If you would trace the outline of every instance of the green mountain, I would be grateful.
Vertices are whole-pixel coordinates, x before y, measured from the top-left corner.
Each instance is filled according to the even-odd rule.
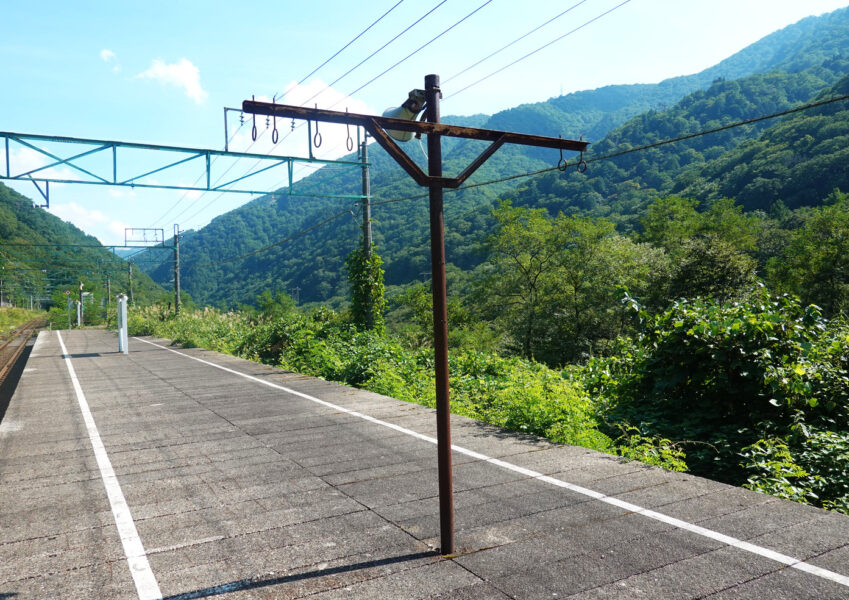
[[[676,183],[674,191],[679,194],[705,200],[727,197],[734,198],[748,210],[768,210],[779,201],[788,208],[816,205],[836,189],[849,192],[849,101],[841,101],[791,115],[765,131],[757,139],[744,142],[734,149],[696,169],[689,170]],[[821,100],[849,95],[849,75],[820,95]]]
[[[775,33],[701,73],[652,84],[610,86],[516,107],[491,116],[455,117],[444,121],[490,128],[571,137],[587,134],[594,156],[694,132],[804,103],[838,81],[849,69],[849,8],[817,18],[809,18]],[[347,285],[344,258],[360,240],[358,208],[349,201],[291,196],[265,196],[217,218],[201,230],[187,235],[182,246],[184,287],[198,302],[227,306],[251,302],[265,289],[284,290],[306,302],[344,296]],[[693,182],[701,176],[698,169],[757,136],[772,125],[767,122],[593,164],[587,174],[553,172],[533,179],[517,180],[446,194],[446,246],[453,272],[474,267],[481,261],[477,244],[492,226],[488,209],[496,198],[507,197],[517,205],[546,207],[551,211],[580,212],[616,217],[622,228],[633,227],[642,208],[655,197],[681,188],[680,178],[689,176]],[[429,266],[427,198],[398,201],[424,192],[380,149],[374,144],[370,148],[373,202],[374,238],[385,263],[388,286],[426,279]],[[560,156],[555,151],[512,147],[501,148],[472,178],[471,183],[554,166]],[[359,193],[360,172],[325,169],[295,184],[295,193]],[[457,173],[485,147],[482,142],[445,140],[445,174]],[[335,219],[305,236],[286,242],[290,236],[339,214]],[[164,282],[172,278],[169,264],[150,271],[155,280]],[[405,149],[421,165],[424,154],[413,140]],[[224,262],[277,242],[283,243],[243,260]]]
[[[62,304],[65,290],[78,294],[80,281],[98,302],[105,296],[107,278],[113,296],[121,292],[129,293],[129,264],[102,246],[97,239],[86,234],[71,224],[35,206],[30,199],[0,183],[0,274],[4,301],[29,306],[30,299],[44,307],[57,303]],[[137,302],[151,301],[164,293],[163,289],[152,281],[148,275],[134,268],[133,295]]]
[[[516,206],[546,207],[552,214],[578,212],[612,218],[626,229],[632,227],[646,205],[658,197],[674,193],[707,197],[705,188],[718,186],[713,180],[723,179],[729,168],[729,160],[743,170],[752,153],[749,143],[765,131],[772,131],[777,121],[766,120],[760,122],[592,163],[586,174],[553,172],[527,181],[506,195]],[[814,99],[826,89],[825,95],[831,97],[841,93],[829,87],[849,70],[849,54],[846,59],[830,61],[834,69],[811,68],[795,73],[775,72],[729,81],[718,81],[706,90],[693,93],[666,111],[648,111],[611,132],[593,148],[592,156],[599,157],[667,139],[676,138],[785,110]],[[738,197],[734,187],[727,183],[715,197]],[[836,131],[822,124],[821,141],[826,144]],[[809,205],[825,194],[809,196]],[[779,183],[773,180],[773,197],[778,191]],[[771,147],[770,137],[760,144]],[[750,201],[748,208],[763,208]],[[785,144],[784,140],[775,139],[775,144]],[[700,194],[690,192],[698,186]]]

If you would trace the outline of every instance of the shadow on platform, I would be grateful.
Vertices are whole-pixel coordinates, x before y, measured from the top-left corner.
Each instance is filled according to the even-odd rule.
[[[162,600],[186,600],[211,597],[241,591],[256,589],[346,573],[360,570],[417,560],[431,557],[436,558],[440,557],[439,553],[435,551],[415,553],[324,569],[265,579],[245,579],[165,597]]]

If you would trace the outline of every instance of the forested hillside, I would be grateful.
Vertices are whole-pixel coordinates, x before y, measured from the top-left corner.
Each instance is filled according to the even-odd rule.
[[[5,186],[0,183],[0,266],[4,301],[28,307],[31,297],[34,305],[41,304],[44,308],[53,303],[64,306],[66,289],[78,294],[81,281],[85,291],[93,294],[91,303],[99,305],[106,292],[106,279],[110,280],[112,294],[129,293],[129,281],[128,264],[101,246],[98,240],[41,208],[35,207],[30,199]],[[137,302],[149,302],[158,298],[165,291],[136,267],[134,271],[133,293]]]
[[[658,197],[698,186],[709,186],[705,179],[711,180],[726,172],[725,167],[737,157],[741,169],[747,169],[752,150],[736,150],[741,143],[758,138],[761,132],[776,129],[776,121],[768,120],[593,163],[584,176],[571,172],[564,176],[557,171],[532,179],[506,195],[518,205],[544,207],[551,212],[580,213],[612,217],[627,229],[633,226],[647,204]],[[591,156],[601,156],[668,139],[676,138],[785,110],[819,97],[841,95],[842,86],[830,88],[838,78],[849,72],[849,53],[845,58],[830,60],[828,68],[820,66],[793,73],[776,72],[730,81],[718,80],[709,89],[691,94],[666,111],[650,111],[633,119],[594,145]],[[819,133],[825,149],[840,141],[832,138],[838,131],[831,125]],[[736,191],[727,186],[721,196],[736,197]],[[772,136],[764,136],[760,145],[772,147]],[[703,169],[709,161],[716,161],[711,169]],[[790,118],[805,118],[806,112]],[[763,208],[759,206],[746,204],[748,208]],[[783,144],[784,140],[775,140],[776,144]],[[771,198],[775,198],[775,186]]]
[[[849,191],[849,102],[838,102],[789,116],[754,140],[749,141],[679,178],[674,187],[675,193],[708,200],[724,197],[733,197],[748,210],[769,210],[778,202],[788,208],[816,205],[836,188]],[[849,95],[849,77],[845,77],[838,84],[822,93],[819,100]]]
[[[769,36],[702,73],[653,84],[610,86],[511,109],[489,117],[445,118],[447,122],[567,137],[587,136],[593,143],[590,154],[597,156],[792,107],[817,97],[849,71],[849,10],[844,9],[819,18],[809,18]],[[186,236],[183,246],[185,288],[200,302],[228,306],[251,302],[264,290],[284,290],[306,302],[345,297],[347,286],[344,258],[359,243],[358,209],[348,201],[283,196],[261,198],[219,217],[202,230]],[[765,122],[611,160],[594,162],[586,174],[553,172],[533,179],[518,180],[451,193],[446,196],[446,239],[448,258],[457,277],[485,260],[479,245],[496,224],[489,211],[499,197],[510,199],[514,206],[545,207],[552,215],[580,213],[612,218],[623,232],[636,228],[643,210],[655,199],[676,191],[704,199],[735,194],[732,183],[715,175],[737,147],[776,125]],[[423,193],[375,144],[371,147],[374,239],[383,258],[388,286],[426,280],[429,264],[426,199],[394,201]],[[473,183],[553,166],[559,157],[555,152],[505,146],[473,177]],[[295,193],[358,193],[360,172],[324,169],[295,185]],[[456,173],[481,151],[481,143],[445,140],[445,173]],[[346,210],[351,211],[305,236],[240,261],[221,262],[279,241]],[[405,149],[420,164],[424,155],[414,139]],[[167,264],[152,273],[159,282],[171,279]],[[830,137],[831,129],[826,128],[818,133]],[[447,99],[442,112],[451,111]]]

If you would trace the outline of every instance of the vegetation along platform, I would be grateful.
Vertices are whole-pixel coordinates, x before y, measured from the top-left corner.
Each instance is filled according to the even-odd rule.
[[[161,339],[131,338],[129,355],[118,354],[115,334],[97,330],[40,333],[0,428],[0,598],[234,598],[401,598],[503,599],[508,598],[771,598],[849,598],[849,517],[575,447],[559,446],[459,417],[453,417],[457,555],[440,557],[434,412],[429,409],[204,350],[178,348]]]

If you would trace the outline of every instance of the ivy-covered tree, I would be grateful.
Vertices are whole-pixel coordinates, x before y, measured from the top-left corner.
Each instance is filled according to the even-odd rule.
[[[368,255],[361,246],[350,253],[346,258],[351,294],[351,312],[353,320],[357,327],[361,329],[372,329],[379,333],[383,333],[385,327],[384,316],[386,305],[382,263],[381,257],[377,253],[373,244]]]

